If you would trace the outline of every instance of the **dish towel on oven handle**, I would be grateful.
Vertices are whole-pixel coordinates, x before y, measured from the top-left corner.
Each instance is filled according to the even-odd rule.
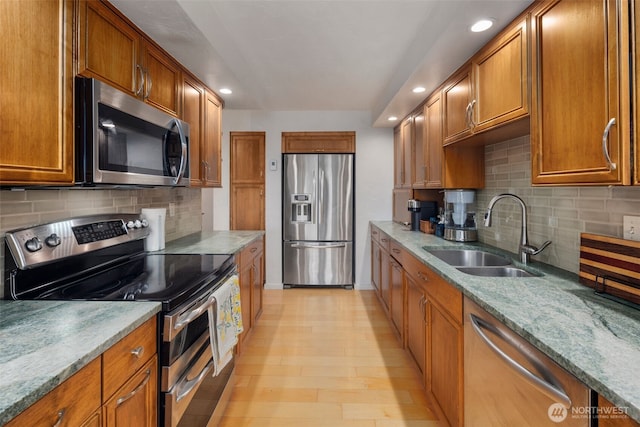
[[[233,350],[238,341],[238,335],[243,331],[239,280],[237,275],[232,275],[212,294],[217,303],[211,305],[208,310],[210,338],[214,363],[214,375],[218,375],[233,357]]]

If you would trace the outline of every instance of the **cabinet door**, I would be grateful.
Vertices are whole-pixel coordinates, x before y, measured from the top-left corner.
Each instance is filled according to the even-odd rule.
[[[258,183],[262,183],[264,178],[264,165],[262,160],[264,159],[264,133],[260,132],[234,132],[234,142],[231,146],[231,157],[232,161],[231,168],[231,181],[236,184]]]
[[[598,408],[602,408],[602,414],[610,414],[613,416],[607,417],[598,417],[598,427],[639,427],[640,423],[636,422],[626,414],[626,408],[619,408],[602,396],[598,395]]]
[[[264,280],[264,253],[261,247],[255,255],[252,265],[252,294],[251,298],[252,312],[252,320],[255,324],[262,311]]]
[[[402,135],[401,124],[394,129],[394,188],[402,188],[403,184],[404,176],[404,162],[402,140]]]
[[[404,272],[402,266],[392,258],[390,260],[390,265],[391,309],[391,319],[401,343],[402,345],[404,342],[404,315],[405,309],[404,286]]]
[[[425,172],[426,169],[424,161],[426,157],[425,152],[426,148],[425,135],[425,119],[424,110],[419,113],[414,115],[414,147],[412,159],[413,163],[412,170],[413,168],[413,188],[425,188]]]
[[[414,152],[413,154],[414,140],[414,124],[413,117],[409,117],[401,124],[402,142],[402,156],[403,168],[402,166],[403,173],[401,185],[404,188],[411,188],[413,181],[413,160]]]
[[[144,65],[145,75],[143,99],[149,104],[174,116],[178,117],[178,93],[181,81],[181,72],[179,64],[151,42],[145,41],[143,51],[144,57],[142,61]]]
[[[152,359],[138,371],[104,404],[103,411],[103,423],[104,427],[133,426],[140,427],[157,427],[157,357],[155,354]]]
[[[207,90],[206,92],[204,122],[204,143],[202,153],[202,159],[204,163],[204,184],[208,187],[221,187],[221,124],[222,103],[214,94]]]
[[[528,77],[527,23],[523,18],[496,40],[492,42],[479,53],[473,61],[473,76],[475,80],[476,96],[477,101],[472,112],[472,120],[475,124],[474,132],[478,132],[507,123],[528,115],[529,110],[528,106],[529,102]]]
[[[85,76],[98,78],[125,92],[135,96],[141,96],[144,90],[144,70],[139,63],[140,51],[140,35],[137,30],[124,21],[114,12],[102,2],[82,0],[80,4],[79,26],[80,30],[79,41],[78,73]]]
[[[371,258],[372,262],[371,267],[371,281],[374,288],[379,297],[380,296],[379,292],[380,292],[380,248],[376,241],[373,238],[371,241]]]
[[[383,303],[383,307],[388,315],[389,314],[391,299],[391,285],[390,256],[387,251],[381,249],[380,264],[380,292],[381,300]]]
[[[72,1],[57,0],[44,2],[30,2],[0,1],[0,25],[3,41],[0,47],[0,112],[0,134],[4,135],[0,147],[0,181],[4,184],[71,184],[73,180],[73,63],[74,9]]]
[[[429,298],[427,302],[427,324],[428,329],[427,358],[428,362],[427,373],[427,388],[432,394],[445,415],[450,426],[462,426],[462,406],[463,338],[462,325],[452,319],[449,315]]]
[[[556,0],[545,2],[532,13],[532,56],[536,61],[532,68],[532,102],[531,121],[532,179],[533,184],[629,184],[630,127],[625,115],[629,95],[628,82],[621,81],[620,74],[627,66],[627,53],[619,51],[619,24],[623,29],[627,20],[620,16],[619,3],[613,0],[600,1]]]
[[[202,147],[204,143],[204,137],[203,126],[205,102],[205,89],[200,83],[188,74],[183,74],[182,104],[182,119],[190,125],[189,143],[190,153],[190,186],[199,187],[203,185],[203,178],[205,171],[205,167],[204,160],[201,156]]]
[[[252,277],[251,277],[253,265],[250,260],[246,260],[243,252],[240,257],[239,274],[240,291],[243,331],[239,337],[239,342],[242,343],[246,337],[251,328],[253,323],[251,319],[251,308],[252,304],[251,299]]]
[[[640,6],[635,2],[629,2],[632,6],[631,15],[632,28],[634,28],[635,40],[633,40],[634,51],[632,53],[632,67],[631,72],[633,88],[633,94],[634,98],[632,104],[634,110],[632,119],[636,124],[640,124],[640,30],[637,29],[640,24]],[[640,185],[640,125],[633,126],[634,133],[633,137],[635,158],[634,171],[634,185]]]
[[[407,335],[406,339],[407,343],[407,348],[419,368],[421,373],[425,373],[426,355],[426,338],[425,315],[425,293],[410,274],[405,274],[407,297]]]
[[[264,205],[264,185],[260,184],[255,185],[251,184],[233,185],[233,197],[240,202],[232,204],[231,211],[231,230],[265,230]],[[259,215],[254,214],[259,213]]]
[[[437,91],[426,102],[424,108],[424,125],[425,129],[424,134],[424,162],[425,185],[428,188],[443,188],[443,169],[442,171],[443,149],[442,116],[442,111],[441,92]]]
[[[444,124],[444,144],[450,144],[471,135],[474,132],[471,124],[471,113],[473,108],[472,68],[470,64],[468,64],[446,82],[443,90]]]

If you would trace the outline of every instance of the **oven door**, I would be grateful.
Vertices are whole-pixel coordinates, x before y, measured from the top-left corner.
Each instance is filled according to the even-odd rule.
[[[143,102],[99,81],[91,79],[82,79],[77,82],[79,87],[78,92],[84,92],[82,108],[82,134],[80,140],[80,164],[75,165],[85,173],[81,178],[84,184],[123,184],[159,186],[188,185],[189,169],[189,124],[147,105]]]
[[[208,337],[203,335],[202,339],[189,351],[185,355],[185,360],[192,358],[189,365],[169,391],[163,391],[162,398],[164,405],[164,427],[206,427],[210,420],[219,417],[224,406],[219,403],[227,399],[231,388],[234,369],[234,359],[232,359],[218,375],[214,375],[214,363],[211,346]],[[163,368],[163,382],[180,373],[183,364],[180,360],[167,369]]]
[[[161,347],[161,399],[163,407],[161,417],[164,421],[162,425],[166,427],[187,426],[192,427],[205,426],[216,413],[223,410],[225,405],[220,403],[225,401],[231,387],[227,387],[230,383],[234,368],[233,357],[216,376],[216,367],[211,343],[216,331],[210,331],[210,308],[214,313],[216,301],[213,292],[229,280],[237,280],[236,270],[234,266],[220,281],[211,284],[206,291],[195,297],[193,302],[163,316]]]

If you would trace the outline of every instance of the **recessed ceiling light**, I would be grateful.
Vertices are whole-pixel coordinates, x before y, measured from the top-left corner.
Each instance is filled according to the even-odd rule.
[[[221,88],[220,91],[220,93],[225,94],[232,94],[232,90],[228,88]]]
[[[388,121],[396,121],[398,118],[395,116],[389,116],[388,119]]]
[[[427,90],[423,87],[419,86],[412,89],[413,93],[422,93],[426,91]]]
[[[471,26],[471,31],[474,32],[482,32],[487,30],[493,26],[493,20],[489,19],[483,19],[478,21]]]

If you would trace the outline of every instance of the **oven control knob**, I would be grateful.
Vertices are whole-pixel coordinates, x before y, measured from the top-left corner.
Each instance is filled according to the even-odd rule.
[[[147,228],[149,225],[149,223],[147,219],[142,219],[141,222],[143,228]]]
[[[53,233],[52,234],[48,236],[45,240],[45,244],[50,247],[56,247],[60,245],[61,243],[61,239],[57,234]]]
[[[139,220],[135,220],[134,224],[134,228],[136,228],[137,229],[142,227],[142,222]]]
[[[34,237],[26,241],[25,245],[26,249],[30,252],[36,252],[42,249],[42,244],[38,237]]]
[[[130,229],[134,228],[134,221],[128,221],[126,225],[127,228]]]

